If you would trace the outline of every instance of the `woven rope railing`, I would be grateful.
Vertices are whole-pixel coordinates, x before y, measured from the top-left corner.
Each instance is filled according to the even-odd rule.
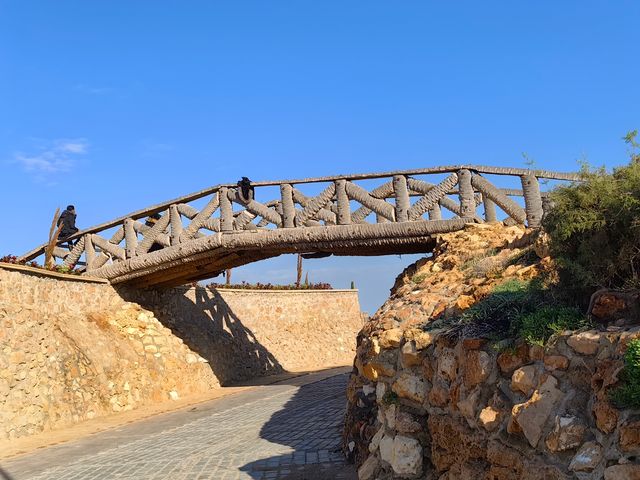
[[[401,224],[409,229],[422,222],[424,232],[431,234],[458,229],[468,222],[492,222],[501,218],[507,223],[539,227],[544,213],[546,194],[540,189],[540,180],[578,181],[578,174],[524,169],[462,165],[375,174],[358,174],[284,181],[254,182],[247,198],[236,185],[223,184],[151,207],[79,232],[65,241],[76,241],[71,251],[60,246],[55,249],[54,256],[65,266],[73,266],[84,260],[85,271],[95,275],[114,264],[144,257],[163,249],[168,249],[214,235],[259,235],[263,232],[276,229],[304,231],[308,227],[333,228],[337,226],[350,226],[354,233],[364,225]],[[498,188],[487,176],[516,177],[521,188]],[[30,261],[43,254],[44,245],[21,256],[20,260]],[[280,187],[277,197],[261,201],[263,190],[275,186]],[[325,184],[320,193],[311,196],[302,192],[312,184]],[[369,190],[358,183],[367,180],[376,180],[385,182]],[[199,209],[189,204],[205,198],[207,203]],[[369,236],[376,236],[376,228],[367,230]],[[162,256],[154,255],[155,262],[163,262]],[[436,183],[427,181],[433,176],[439,176]],[[523,197],[523,206],[512,198]],[[349,228],[339,230],[348,237]],[[396,236],[402,237],[402,229],[397,230]]]

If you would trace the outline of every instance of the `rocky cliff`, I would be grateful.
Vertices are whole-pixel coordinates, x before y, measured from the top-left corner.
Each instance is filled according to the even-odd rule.
[[[515,339],[510,342],[496,341],[491,325],[461,325],[459,319],[502,286],[552,273],[551,260],[536,258],[534,249],[544,258],[544,243],[533,244],[533,234],[522,229],[497,225],[470,225],[466,230],[441,236],[433,256],[413,264],[398,279],[389,299],[360,332],[353,372],[350,379],[343,448],[358,463],[360,480],[403,478],[446,479],[640,479],[640,411],[616,408],[610,399],[610,392],[618,384],[625,351],[631,341],[640,337],[640,329],[627,320],[573,331],[558,329],[545,343]]]

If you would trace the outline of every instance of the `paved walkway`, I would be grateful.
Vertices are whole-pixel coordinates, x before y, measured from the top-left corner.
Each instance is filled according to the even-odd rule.
[[[346,465],[339,449],[340,430],[345,406],[346,373],[324,379],[322,374],[312,374],[274,385],[264,386],[199,405],[188,410],[163,415],[95,435],[70,443],[45,449],[4,462],[1,467],[14,480],[164,479],[179,480],[283,479],[292,480],[351,480],[356,478],[353,468]]]

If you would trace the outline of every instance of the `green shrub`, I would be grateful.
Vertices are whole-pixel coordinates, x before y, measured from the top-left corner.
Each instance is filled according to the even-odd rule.
[[[526,281],[511,279],[495,287],[491,294],[465,311],[452,321],[451,335],[462,337],[482,336],[491,340],[498,349],[510,348],[514,339],[524,339],[528,344],[544,345],[553,334],[566,330],[575,330],[589,325],[588,319],[575,308],[559,303],[551,291],[544,288],[541,281],[537,280]]]
[[[620,375],[621,385],[611,392],[611,400],[618,406],[624,408],[640,408],[640,340],[632,340],[629,344],[625,353],[625,366]]]
[[[423,282],[427,277],[428,275],[425,273],[421,273],[423,274],[416,274],[412,276],[411,281],[412,283],[419,284]]]
[[[512,330],[517,337],[524,339],[528,344],[544,346],[550,337],[554,334],[559,333],[565,330],[575,330],[589,325],[585,316],[580,313],[577,309],[569,307],[556,305],[545,306],[521,317],[512,325]]]
[[[582,169],[582,182],[558,188],[551,193],[552,207],[544,219],[543,226],[550,236],[552,253],[559,265],[562,285],[575,289],[586,296],[599,287],[624,289],[640,287],[640,190],[640,161],[633,160],[629,165],[615,169],[610,175],[604,169],[590,170],[587,166]]]
[[[545,300],[545,295],[539,284],[529,281],[522,281],[513,279],[505,282],[496,287],[488,296],[473,305],[450,322],[450,336],[467,337],[483,336],[498,341],[507,338],[512,332],[512,326],[522,317],[543,307]]]

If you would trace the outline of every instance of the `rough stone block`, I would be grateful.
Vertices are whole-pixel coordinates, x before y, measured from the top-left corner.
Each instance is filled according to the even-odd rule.
[[[599,333],[594,331],[587,331],[572,335],[567,340],[567,344],[577,353],[585,355],[593,355],[597,352],[601,337]]]
[[[421,403],[424,401],[427,393],[427,386],[425,381],[417,376],[403,371],[392,385],[392,390],[400,397],[409,399],[416,402]]]
[[[420,474],[422,470],[423,454],[423,450],[419,441],[413,438],[400,435],[396,435],[393,442],[393,448],[391,465],[395,473],[400,476],[405,478],[415,476]]]
[[[575,472],[589,472],[595,469],[601,461],[603,457],[602,446],[595,442],[588,442],[582,445],[571,461],[568,469]]]

